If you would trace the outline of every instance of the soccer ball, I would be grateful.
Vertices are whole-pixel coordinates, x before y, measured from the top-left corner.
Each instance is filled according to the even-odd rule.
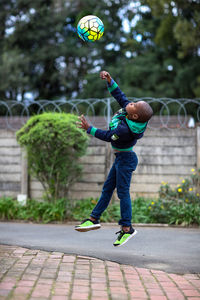
[[[92,15],[88,15],[88,16],[83,17],[79,22],[77,26],[77,32],[79,37],[83,40],[89,42],[95,42],[95,41],[100,39],[102,36],[104,32],[104,25],[102,21],[96,16]]]

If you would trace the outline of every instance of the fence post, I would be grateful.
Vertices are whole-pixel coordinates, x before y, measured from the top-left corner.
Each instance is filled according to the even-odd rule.
[[[21,149],[21,194],[28,196],[28,168],[27,155],[25,150],[23,149]]]
[[[107,128],[109,128],[109,126],[111,114],[110,99],[109,97],[107,100]]]
[[[108,175],[110,169],[113,163],[114,159],[113,155],[113,151],[111,151],[111,147],[110,144],[107,144],[106,147],[106,161],[105,176],[105,180]],[[107,98],[107,128],[108,130],[111,119],[111,102],[110,98]],[[115,190],[112,197],[111,201],[115,202],[117,198],[116,194],[116,190]]]

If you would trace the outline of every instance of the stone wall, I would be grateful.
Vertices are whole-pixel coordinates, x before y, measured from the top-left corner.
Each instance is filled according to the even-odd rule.
[[[147,130],[145,136],[139,141],[135,147],[135,150],[138,155],[139,161],[138,167],[133,177],[131,188],[131,193],[135,192],[139,195],[152,197],[156,195],[158,191],[162,181],[169,183],[173,187],[180,183],[182,179],[191,175],[191,168],[197,168],[198,163],[197,154],[197,128],[195,129],[173,129]]]
[[[21,179],[22,169],[21,171],[22,163],[22,159],[21,150],[19,146],[16,141],[15,134],[15,132],[8,130],[0,129],[0,197],[4,195],[7,196],[11,196],[15,197],[19,194],[21,193]]]
[[[133,176],[131,186],[131,195],[133,199],[137,195],[149,197],[157,197],[161,181],[168,182],[170,185],[175,186],[180,183],[183,178],[188,177],[191,173],[191,168],[200,168],[200,127],[190,129],[147,129],[144,137],[134,147],[139,159],[139,165]],[[0,197],[4,195],[9,196],[17,197],[18,194],[24,194],[28,193],[29,197],[39,199],[42,197],[43,191],[41,184],[34,179],[28,177],[26,158],[16,141],[15,132],[8,130],[0,129]],[[81,158],[84,172],[81,180],[72,186],[69,195],[72,199],[79,199],[89,197],[98,198],[108,171],[113,160],[113,155],[109,144],[92,137],[87,151],[87,155]]]

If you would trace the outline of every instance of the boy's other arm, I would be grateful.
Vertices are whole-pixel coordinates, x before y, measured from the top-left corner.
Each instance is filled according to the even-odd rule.
[[[106,79],[108,85],[108,89],[111,94],[117,101],[122,108],[125,108],[130,101],[127,99],[125,94],[121,91],[116,82],[115,82],[107,71],[101,71],[100,74],[100,78],[104,80]]]
[[[88,134],[90,134],[95,137],[99,139],[107,142],[111,142],[112,137],[117,133],[118,135],[117,129],[115,130],[102,130],[94,127],[89,124],[83,114],[79,118],[80,122],[77,122],[77,126],[87,131]]]

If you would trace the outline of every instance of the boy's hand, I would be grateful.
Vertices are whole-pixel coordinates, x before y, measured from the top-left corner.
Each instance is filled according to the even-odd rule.
[[[87,130],[90,126],[86,119],[85,119],[84,115],[80,115],[82,116],[78,117],[81,122],[76,122],[78,128],[83,128],[81,129]]]
[[[101,71],[100,73],[100,77],[103,81],[104,80],[106,79],[109,84],[110,84],[112,78],[111,78],[110,74],[106,71]]]

